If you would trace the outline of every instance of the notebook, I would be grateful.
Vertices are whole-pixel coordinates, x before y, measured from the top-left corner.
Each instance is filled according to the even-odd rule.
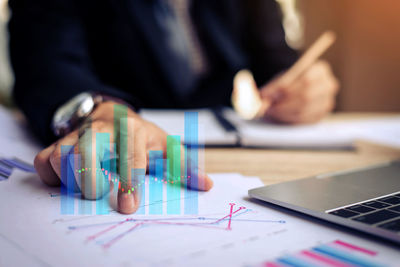
[[[340,122],[336,122],[325,120],[315,124],[299,125],[286,125],[263,121],[249,121],[241,119],[231,108],[217,108],[213,109],[179,110],[165,110],[145,109],[141,111],[141,116],[145,119],[154,123],[171,135],[179,135],[184,136],[184,112],[198,112],[199,134],[199,142],[204,145],[209,146],[231,146],[254,147],[286,148],[325,149],[349,149],[353,148],[354,140],[361,139],[400,148],[400,116],[393,116],[376,119],[368,119]]]

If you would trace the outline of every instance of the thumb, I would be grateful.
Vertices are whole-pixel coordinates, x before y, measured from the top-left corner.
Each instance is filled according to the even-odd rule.
[[[213,182],[203,169],[199,165],[199,149],[197,145],[192,145],[184,146],[180,145],[181,147],[181,166],[185,166],[187,171],[187,175],[186,179],[183,179],[183,184],[187,185],[188,188],[195,190],[209,191],[213,186]]]
[[[260,93],[261,97],[264,101],[275,102],[279,100],[283,95],[283,93],[285,86],[281,83],[280,78],[281,77],[278,77],[268,83],[261,88]]]
[[[213,182],[210,178],[204,171],[204,170],[197,168],[195,168],[191,170],[190,174],[190,179],[187,180],[187,186],[191,189],[205,191],[209,191],[213,186]]]

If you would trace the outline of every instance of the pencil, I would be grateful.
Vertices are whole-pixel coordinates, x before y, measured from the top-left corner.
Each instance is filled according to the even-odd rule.
[[[326,31],[317,39],[295,63],[292,67],[291,67],[282,75],[281,80],[284,85],[289,85],[292,83],[302,74],[315,63],[324,52],[335,42],[336,38],[336,34],[331,31]]]

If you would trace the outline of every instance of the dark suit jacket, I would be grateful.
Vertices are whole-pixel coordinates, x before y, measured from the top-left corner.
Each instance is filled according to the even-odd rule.
[[[296,60],[296,55],[285,43],[279,10],[275,0],[194,0],[193,17],[211,67],[210,74],[199,82],[193,94],[183,99],[172,90],[171,74],[174,70],[174,57],[164,46],[163,34],[152,12],[153,0],[10,0],[12,15],[9,26],[11,62],[15,73],[14,99],[25,114],[35,133],[46,143],[55,139],[50,130],[50,124],[54,111],[73,96],[85,91],[95,91],[122,98],[130,102],[137,107],[180,108],[190,108],[229,104],[233,77],[239,69],[248,68],[252,70],[259,85],[266,82],[279,72],[289,67]]]

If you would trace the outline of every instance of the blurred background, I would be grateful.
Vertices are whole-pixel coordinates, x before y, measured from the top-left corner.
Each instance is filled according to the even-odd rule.
[[[396,0],[300,0],[298,6],[304,19],[304,36],[305,44],[309,44],[313,40],[324,30],[328,28],[334,30],[338,35],[337,43],[327,54],[328,60],[333,64],[334,70],[342,85],[342,90],[339,96],[338,109],[346,111],[400,111],[400,18],[398,14],[400,7],[400,1]]]
[[[9,64],[8,49],[7,47],[8,43],[7,26],[7,22],[9,18],[9,14],[7,6],[7,0],[0,0],[0,103],[9,105],[10,92],[13,82],[11,69]]]
[[[338,98],[337,110],[342,111],[400,111],[400,18],[398,14],[400,7],[400,1],[395,0],[277,0],[281,6],[283,14],[283,23],[287,37],[287,41],[293,48],[301,50],[307,47],[324,31],[328,29],[334,30],[339,35],[336,43],[324,57],[332,64],[335,73],[341,82],[341,91]],[[10,16],[7,6],[7,0],[0,0],[0,103],[10,105],[10,91],[12,87],[13,79],[9,64],[7,48],[8,41],[7,32],[7,22]]]

